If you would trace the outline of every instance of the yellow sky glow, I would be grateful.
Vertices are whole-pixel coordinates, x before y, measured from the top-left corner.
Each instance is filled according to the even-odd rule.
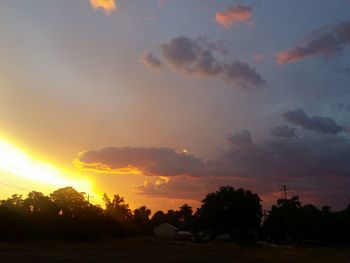
[[[41,186],[40,188],[52,188],[57,189],[62,187],[71,186],[75,188],[76,190],[92,194],[94,193],[93,189],[93,185],[91,181],[84,177],[67,172],[47,162],[37,159],[30,154],[8,140],[0,137],[0,171],[9,173],[17,178],[16,182],[18,182],[17,188],[21,186],[21,180],[29,180]],[[40,191],[42,189],[32,189]],[[0,182],[1,184],[6,182]]]

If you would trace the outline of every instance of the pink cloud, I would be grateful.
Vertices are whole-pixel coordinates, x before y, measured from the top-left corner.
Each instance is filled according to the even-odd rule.
[[[318,56],[322,56],[328,58],[334,57],[341,52],[344,48],[350,44],[350,21],[330,26],[325,27],[319,30],[313,32],[308,35],[300,44],[290,48],[285,51],[279,52],[276,57],[277,63],[282,64],[294,62],[302,60],[308,58]]]
[[[216,13],[216,22],[220,25],[225,27],[229,27],[234,24],[241,23],[248,23],[252,15],[252,9],[253,8],[245,6],[239,5],[238,6],[232,7],[227,7],[224,11]]]

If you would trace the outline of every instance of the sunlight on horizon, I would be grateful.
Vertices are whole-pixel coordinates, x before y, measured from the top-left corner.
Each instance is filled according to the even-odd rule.
[[[50,187],[59,188],[69,186],[73,186],[76,190],[97,195],[94,191],[92,182],[88,179],[78,175],[74,175],[49,163],[34,157],[32,155],[15,144],[4,138],[0,138],[0,170],[10,173],[17,177],[18,180],[23,179],[29,180],[35,183],[39,183],[45,186],[40,188]],[[36,191],[40,189],[32,189]]]

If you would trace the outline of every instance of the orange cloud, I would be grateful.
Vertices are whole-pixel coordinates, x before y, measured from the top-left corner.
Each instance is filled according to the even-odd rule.
[[[327,57],[331,57],[340,50],[340,47],[337,43],[336,46],[333,46],[333,42],[330,46],[329,43],[321,43],[321,42],[316,45],[315,46],[313,42],[311,45],[304,47],[300,47],[298,46],[290,49],[286,51],[280,52],[277,55],[277,62],[278,64],[282,64],[294,62],[302,60],[306,58],[311,57],[322,55],[326,56]]]
[[[246,6],[238,5],[239,6],[231,7],[227,7],[224,11],[216,13],[216,22],[220,25],[226,27],[228,27],[234,24],[248,22],[252,15],[252,8]]]
[[[84,163],[79,160],[80,159],[75,159],[73,162],[76,168],[77,168],[83,171],[91,171],[96,173],[117,174],[124,174],[122,175],[129,174],[133,174],[138,175],[142,174],[140,170],[137,168],[130,165],[128,165],[124,167],[116,168],[112,168],[109,166],[105,164],[97,162],[93,163]]]
[[[350,29],[350,21],[339,23],[340,24],[331,25],[315,31],[307,35],[307,36],[300,44],[286,50],[278,53],[276,59],[278,64],[283,64],[297,61],[312,57],[321,56],[326,58],[330,58],[340,53],[344,48],[350,44],[350,39],[349,35]]]
[[[82,170],[89,170],[98,173],[123,174],[140,174],[148,176],[177,176],[182,175],[201,176],[203,173],[203,161],[188,153],[180,152],[169,148],[141,147],[108,147],[97,151],[87,151],[80,153],[78,157],[74,162],[76,167]]]
[[[294,62],[302,59],[305,57],[302,55],[294,54],[290,51],[285,51],[283,52],[279,52],[277,55],[277,63],[279,64],[283,64],[291,62]]]
[[[116,1],[114,0],[90,0],[90,2],[92,6],[94,9],[98,9],[100,8],[102,9],[108,14],[115,10],[116,10],[117,6],[116,5]]]

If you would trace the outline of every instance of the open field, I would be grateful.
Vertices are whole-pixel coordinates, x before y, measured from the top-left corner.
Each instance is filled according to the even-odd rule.
[[[294,263],[317,262],[346,263],[350,262],[350,249],[346,248],[328,248],[320,247],[316,248],[310,247],[304,248],[282,247],[261,247],[249,245],[225,244],[221,243],[203,244],[195,244],[175,242],[165,242],[151,238],[136,238],[138,239],[115,240],[107,240],[95,242],[72,243],[56,241],[47,241],[4,243],[0,243],[0,263],[15,262],[228,262],[251,263],[281,263],[286,262]]]

